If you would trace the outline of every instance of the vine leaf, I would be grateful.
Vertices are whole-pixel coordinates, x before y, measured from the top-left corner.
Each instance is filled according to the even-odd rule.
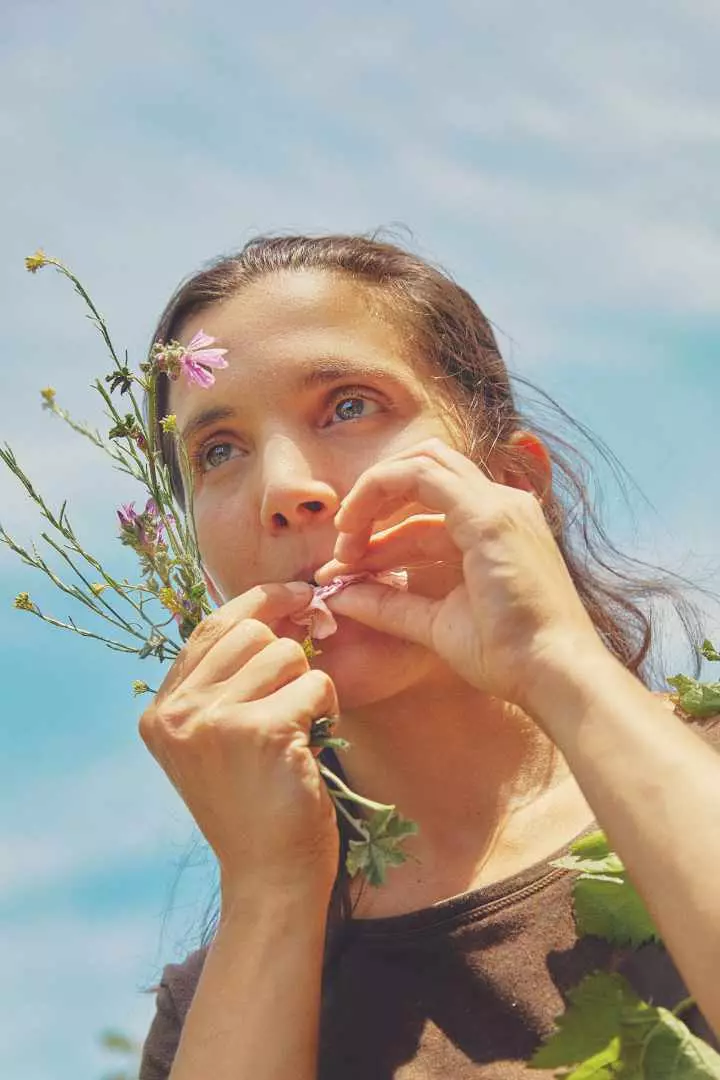
[[[613,1076],[610,1067],[619,1060],[620,1048],[619,1036],[621,1015],[624,1007],[637,1005],[640,1000],[622,976],[605,972],[597,972],[586,977],[568,995],[569,1007],[558,1019],[558,1030],[535,1054],[529,1064],[531,1068],[542,1069],[581,1063],[584,1071],[574,1070],[570,1075],[573,1079]]]
[[[683,675],[666,678],[667,683],[677,689],[677,703],[687,714],[701,718],[708,718],[720,713],[720,682],[710,683],[701,683],[689,676]],[[710,656],[709,659],[715,659],[717,656]]]
[[[346,863],[348,871],[352,876],[361,871],[370,885],[380,886],[385,879],[387,867],[399,865],[407,860],[407,855],[400,846],[405,837],[418,832],[417,824],[399,815],[393,807],[388,806],[374,812],[362,822],[362,829],[367,834],[363,840],[350,840]]]
[[[659,940],[659,934],[641,898],[628,878],[621,860],[610,848],[604,833],[597,831],[576,841],[572,846],[570,855],[554,861],[553,866],[580,871],[573,887],[574,910],[578,933],[582,935],[591,934],[602,938],[613,944],[639,946],[649,941]]]
[[[720,661],[720,653],[715,649],[713,644],[707,639],[705,639],[700,650],[705,659],[712,661]]]
[[[720,1055],[707,1043],[693,1034],[682,1021],[671,1012],[663,1008],[651,1009],[655,1023],[647,1029],[642,1049],[641,1070],[635,1074],[627,1073],[627,1080],[660,1080],[718,1080],[720,1076]],[[621,1075],[625,1079],[624,1071]]]
[[[561,1073],[566,1080],[720,1080],[720,1055],[704,1041],[693,1034],[679,1018],[665,1008],[656,1008],[641,1000],[621,975],[597,972],[586,977],[568,996],[568,1009],[558,1020],[558,1029],[535,1054],[528,1065],[534,1069],[570,1067]]]

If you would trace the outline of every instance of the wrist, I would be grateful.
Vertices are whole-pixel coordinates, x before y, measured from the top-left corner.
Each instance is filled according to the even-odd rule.
[[[286,881],[281,883],[242,878],[233,878],[222,875],[220,889],[220,925],[228,924],[238,919],[244,922],[262,919],[281,920],[286,916],[293,918],[326,917],[333,885],[332,881],[300,879],[294,882]]]
[[[548,651],[537,665],[527,673],[521,707],[562,750],[563,741],[575,731],[577,723],[600,693],[607,690],[611,684],[625,684],[634,678],[598,638],[597,642],[583,643],[568,642],[565,646]]]

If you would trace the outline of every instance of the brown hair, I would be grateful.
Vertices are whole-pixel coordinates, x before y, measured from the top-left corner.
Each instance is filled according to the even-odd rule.
[[[654,666],[651,651],[660,625],[655,610],[658,602],[668,602],[680,620],[691,647],[694,675],[700,674],[701,661],[694,643],[701,640],[699,613],[683,594],[687,587],[704,590],[668,572],[623,555],[610,541],[590,500],[589,489],[593,471],[587,459],[577,448],[518,411],[508,369],[500,354],[492,326],[470,295],[445,273],[423,259],[374,235],[351,235],[255,237],[236,254],[220,258],[179,286],[160,318],[153,340],[167,342],[180,334],[184,321],[202,310],[233,297],[247,285],[270,274],[295,270],[319,270],[346,275],[371,292],[383,313],[401,324],[415,348],[438,372],[438,390],[461,429],[467,455],[481,466],[491,450],[505,448],[510,465],[517,454],[517,469],[523,469],[522,452],[506,445],[512,433],[521,429],[535,432],[546,443],[553,466],[553,484],[543,501],[543,509],[581,599],[609,650],[649,687],[665,674]],[[565,413],[553,399],[526,380],[514,375],[512,380],[538,393],[551,410],[591,443],[609,465],[622,486],[623,469],[603,443]],[[182,487],[171,443],[158,432],[174,479],[176,495],[182,499]],[[158,413],[161,418],[167,410],[168,380],[158,386]],[[337,888],[348,898],[341,871]],[[346,829],[341,821],[343,848],[347,843]]]

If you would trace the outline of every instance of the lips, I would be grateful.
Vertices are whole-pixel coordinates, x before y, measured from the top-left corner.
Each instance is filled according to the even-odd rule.
[[[337,623],[332,613],[327,606],[326,601],[350,585],[363,580],[374,581],[399,589],[407,589],[408,578],[407,571],[402,569],[379,573],[364,573],[340,575],[324,586],[313,585],[313,596],[307,608],[302,612],[291,617],[291,621],[298,625],[307,627],[310,638],[323,640],[337,631]]]

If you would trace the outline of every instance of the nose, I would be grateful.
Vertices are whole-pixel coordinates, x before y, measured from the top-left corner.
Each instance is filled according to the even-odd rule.
[[[293,440],[286,438],[276,438],[269,441],[266,447],[263,462],[263,484],[260,515],[262,527],[274,535],[288,529],[301,529],[314,525],[325,524],[332,521],[339,507],[340,498],[333,484],[316,476],[307,457]]]

